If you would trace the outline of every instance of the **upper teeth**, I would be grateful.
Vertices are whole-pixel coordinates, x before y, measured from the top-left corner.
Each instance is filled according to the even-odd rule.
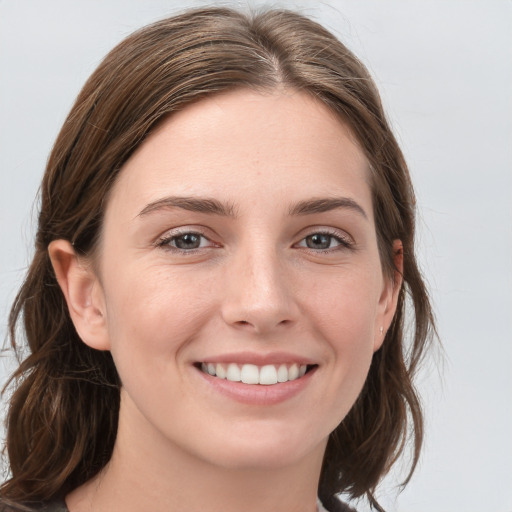
[[[201,366],[202,371],[216,377],[235,382],[242,382],[246,384],[256,384],[269,385],[291,381],[303,376],[306,373],[307,365],[299,365],[295,363],[290,365],[282,364],[277,366],[273,365],[265,365],[260,367],[252,364],[247,364],[239,365],[235,363],[224,364],[218,363],[202,363]]]

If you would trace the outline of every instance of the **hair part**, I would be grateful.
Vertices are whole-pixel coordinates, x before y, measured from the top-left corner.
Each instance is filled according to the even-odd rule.
[[[201,98],[243,87],[264,91],[284,87],[306,92],[324,104],[349,126],[369,161],[377,236],[383,269],[388,276],[394,275],[393,240],[400,239],[403,245],[403,286],[400,292],[397,311],[381,349],[375,353],[365,386],[350,412],[329,438],[320,481],[319,496],[328,505],[337,493],[344,492],[355,498],[365,496],[380,511],[375,495],[377,485],[403,451],[407,441],[413,439],[413,452],[409,479],[417,464],[423,437],[422,412],[412,379],[435,329],[428,295],[416,262],[414,248],[415,198],[405,160],[386,120],[376,87],[366,69],[344,45],[317,23],[287,10],[270,10],[248,16],[228,8],[203,8],[165,19],[136,31],[110,52],[84,86],[62,128],[51,153],[41,187],[41,202],[34,258],[12,308],[9,321],[11,345],[18,348],[17,326],[22,324],[30,352],[11,378],[13,389],[7,419],[7,448],[12,476],[0,489],[0,497],[14,503],[30,503],[62,496],[89,480],[103,468],[112,454],[117,428],[120,382],[110,353],[90,349],[78,338],[47,254],[51,240],[68,239],[79,254],[90,255],[96,246],[109,193],[123,164],[162,120]],[[414,327],[409,344],[405,342],[404,324],[406,303],[412,304]]]

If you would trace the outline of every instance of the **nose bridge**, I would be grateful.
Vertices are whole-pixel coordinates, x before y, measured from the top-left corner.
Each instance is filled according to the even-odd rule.
[[[223,308],[223,315],[226,322],[232,325],[241,326],[252,329],[257,332],[263,332],[282,324],[293,322],[296,316],[296,306],[289,286],[284,263],[275,245],[271,243],[260,241],[260,243],[249,243],[237,251],[227,271],[226,293]]]

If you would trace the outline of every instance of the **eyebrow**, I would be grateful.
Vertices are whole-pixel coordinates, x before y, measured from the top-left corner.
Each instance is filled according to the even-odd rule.
[[[334,197],[332,198],[320,198],[302,201],[292,206],[288,213],[291,215],[307,215],[326,212],[336,209],[349,209],[361,215],[364,219],[368,220],[368,217],[364,209],[353,199],[345,197]]]
[[[137,216],[144,216],[157,210],[172,208],[179,208],[194,212],[212,214],[227,217],[236,217],[235,206],[230,203],[225,203],[213,198],[201,198],[182,196],[171,196],[157,200],[146,205]],[[364,219],[369,219],[363,208],[353,199],[345,197],[335,197],[333,198],[318,198],[301,201],[291,206],[288,213],[292,216],[297,216],[308,215],[325,212],[337,209],[350,209],[361,215]]]
[[[190,211],[195,212],[211,214],[229,217],[235,217],[235,209],[233,205],[228,203],[223,203],[213,198],[201,198],[178,196],[169,196],[150,203],[145,206],[137,216],[143,216],[155,211],[162,209],[175,208],[179,208]]]

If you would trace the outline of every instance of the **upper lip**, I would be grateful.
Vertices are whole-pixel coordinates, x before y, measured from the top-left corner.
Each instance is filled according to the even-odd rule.
[[[234,352],[232,353],[227,353],[206,357],[198,361],[201,363],[225,363],[248,364],[252,364],[258,366],[263,366],[273,364],[291,364],[295,363],[301,365],[313,365],[318,363],[310,358],[295,354],[283,352],[260,353],[250,352]]]

